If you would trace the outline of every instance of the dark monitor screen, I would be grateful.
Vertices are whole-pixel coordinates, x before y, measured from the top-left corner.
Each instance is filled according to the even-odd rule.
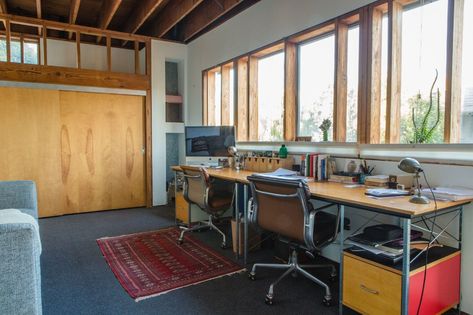
[[[235,132],[233,126],[198,126],[194,127],[185,127],[186,149],[186,156],[201,156],[208,157],[228,156],[227,148],[230,146],[235,146]]]

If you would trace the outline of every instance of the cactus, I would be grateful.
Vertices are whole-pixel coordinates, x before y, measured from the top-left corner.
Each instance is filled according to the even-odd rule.
[[[432,110],[434,106],[434,97],[433,93],[435,85],[438,79],[438,72],[436,68],[436,74],[430,90],[429,106],[427,111],[424,116],[421,120],[420,126],[417,126],[416,120],[416,116],[415,107],[412,107],[412,119],[414,130],[414,136],[413,143],[427,143],[431,142],[432,137],[435,130],[440,122],[440,92],[438,88],[437,89],[436,101],[437,111],[437,117],[435,122],[432,126],[428,126],[429,117],[432,113]],[[416,103],[420,106],[422,101],[420,93],[419,92]]]

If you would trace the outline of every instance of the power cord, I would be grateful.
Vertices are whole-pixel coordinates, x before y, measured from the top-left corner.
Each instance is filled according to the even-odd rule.
[[[435,195],[432,188],[431,187],[424,172],[422,172],[424,177],[424,179],[432,195],[434,202],[435,206],[434,211],[434,218],[433,218],[431,230],[429,240],[426,251],[425,255],[424,272],[423,282],[422,287],[421,296],[419,302],[419,304],[417,310],[416,315],[419,315],[423,299],[425,288],[427,275],[428,255],[429,257],[430,244],[432,241],[437,214],[438,209],[437,202]],[[419,185],[417,189],[420,189]]]

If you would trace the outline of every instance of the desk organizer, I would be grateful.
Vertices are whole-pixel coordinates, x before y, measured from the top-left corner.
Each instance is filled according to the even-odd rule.
[[[291,170],[294,164],[294,157],[282,158],[258,157],[245,157],[245,165],[244,169],[246,170],[258,172],[271,172],[276,170],[279,168],[283,168]]]

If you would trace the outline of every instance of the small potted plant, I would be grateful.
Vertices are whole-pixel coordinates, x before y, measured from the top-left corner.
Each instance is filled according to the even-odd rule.
[[[323,140],[324,142],[328,141],[328,132],[331,126],[331,120],[329,119],[324,119],[319,127],[319,128],[323,133]]]

